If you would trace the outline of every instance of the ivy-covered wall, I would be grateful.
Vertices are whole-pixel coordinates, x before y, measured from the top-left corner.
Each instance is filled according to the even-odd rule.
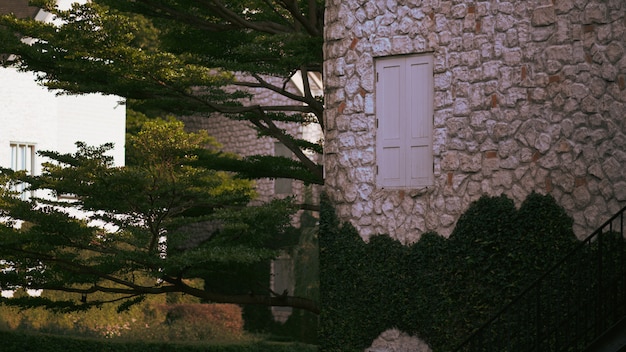
[[[328,352],[364,351],[381,332],[394,328],[418,336],[429,344],[433,351],[451,350],[476,328],[578,243],[572,229],[572,220],[552,197],[531,193],[517,210],[513,200],[505,196],[483,197],[473,203],[462,216],[448,239],[433,233],[424,234],[420,241],[410,246],[405,246],[386,235],[373,236],[366,244],[350,224],[340,222],[328,200],[323,200],[320,227],[320,298],[322,310],[320,318],[320,350]]]

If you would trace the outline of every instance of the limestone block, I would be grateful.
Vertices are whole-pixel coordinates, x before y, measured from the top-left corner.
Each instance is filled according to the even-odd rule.
[[[441,170],[446,171],[454,171],[458,169],[460,164],[459,153],[455,151],[450,151],[443,153],[441,161]]]
[[[500,168],[505,169],[513,170],[517,168],[520,164],[519,159],[515,156],[509,156],[508,158],[502,159],[501,159],[499,164]]]
[[[371,346],[364,351],[367,352],[430,352],[432,351],[428,345],[417,337],[409,335],[396,329],[391,329],[380,334],[373,342]]]
[[[606,23],[609,17],[608,14],[608,10],[606,4],[597,2],[589,2],[585,8],[583,14],[583,24],[600,23]]]
[[[613,38],[613,34],[611,28],[612,27],[609,23],[604,25],[598,25],[596,28],[596,36],[597,42],[604,45],[604,44],[608,44]]]
[[[557,1],[555,2],[554,3],[554,8],[556,13],[559,14],[565,14],[571,11],[575,4],[571,1]]]
[[[591,96],[586,96],[581,102],[580,107],[583,112],[588,113],[595,113],[599,111],[599,100]]]
[[[521,49],[516,48],[514,49],[504,49],[502,53],[503,54],[504,62],[508,65],[518,65],[522,60],[522,53]]]
[[[608,179],[604,178],[598,183],[598,187],[600,191],[600,193],[604,199],[609,199],[613,198],[614,192],[613,192],[613,185],[618,186],[618,184],[615,184],[608,180]],[[620,192],[620,190],[618,190],[619,191],[614,193]],[[620,197],[616,197],[614,198],[618,198]]]
[[[373,47],[372,47],[374,55],[381,56],[387,55],[391,53],[391,43],[389,39],[390,38],[376,38],[374,41]]]
[[[434,77],[434,84],[435,90],[445,90],[449,89],[452,81],[452,73],[448,71],[445,72],[440,74],[435,74]]]
[[[556,22],[556,30],[552,39],[555,44],[560,44],[571,43],[572,37],[572,25],[570,19],[561,17]]]
[[[539,165],[547,170],[552,170],[557,168],[560,164],[560,160],[557,153],[554,151],[549,151],[546,155],[542,156],[538,161]]]
[[[626,181],[624,180],[623,180],[616,183],[615,183],[614,187],[614,191],[615,199],[620,202],[622,202],[626,201]]]
[[[460,170],[464,172],[470,173],[474,173],[480,171],[482,166],[482,154],[480,153],[470,155],[466,154],[461,154],[459,158],[459,162]]]
[[[544,42],[553,35],[554,31],[555,31],[554,26],[546,26],[544,27],[533,27],[530,32],[530,37],[532,41],[537,42]]]
[[[546,133],[540,133],[538,137],[535,140],[534,146],[539,152],[543,154],[547,152],[550,148],[552,143],[552,139],[550,135]]]
[[[506,189],[510,189],[512,187],[513,183],[513,173],[509,171],[507,171],[501,170],[503,171],[498,171],[494,173],[493,181],[493,185],[497,187],[498,186],[502,186]]]
[[[602,66],[601,67],[601,77],[608,81],[615,81],[619,72],[619,71],[616,66],[615,66],[609,62],[604,62]]]
[[[602,164],[602,168],[604,172],[608,177],[611,181],[616,182],[623,181],[623,177],[624,177],[622,173],[624,169],[624,165],[620,164],[615,158],[611,157],[605,160]]]
[[[579,208],[583,208],[588,205],[591,199],[591,195],[586,187],[576,187],[572,193],[576,207]]]
[[[543,6],[535,8],[532,12],[531,23],[534,26],[546,26],[552,24],[556,22],[556,14],[554,6],[550,5],[548,6]]]
[[[573,50],[572,46],[568,45],[554,45],[546,48],[545,55],[548,60],[555,60],[560,62],[565,63],[571,62],[573,54]]]

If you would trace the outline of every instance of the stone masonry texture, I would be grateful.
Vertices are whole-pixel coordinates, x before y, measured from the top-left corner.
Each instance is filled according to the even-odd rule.
[[[326,0],[324,77],[326,113],[325,156],[326,191],[334,202],[340,218],[353,224],[365,240],[375,234],[388,234],[404,243],[416,242],[426,231],[436,231],[445,237],[450,234],[458,218],[472,202],[481,196],[506,194],[519,205],[531,191],[552,194],[573,218],[576,236],[585,237],[626,204],[626,2],[622,0],[513,0],[509,1],[381,0]],[[379,57],[430,52],[434,58],[434,101],[433,148],[435,185],[424,189],[386,190],[377,187],[375,181],[376,148],[374,62]]]
[[[254,126],[248,121],[230,119],[220,114],[213,114],[209,116],[186,116],[181,118],[187,130],[191,131],[206,130],[222,145],[223,151],[233,153],[243,157],[255,155],[274,155],[274,144],[277,140],[266,136],[260,137]],[[282,198],[294,195],[296,203],[303,203],[307,201],[317,203],[319,188],[308,186],[309,191],[314,199],[310,200],[305,199],[307,187],[302,181],[292,181],[292,194],[276,194],[274,187],[275,183],[273,179],[263,178],[255,181],[258,197],[251,204],[256,205],[267,202],[275,198]],[[265,89],[257,89],[249,88],[249,92],[254,95],[253,99],[245,102],[246,104],[273,105],[293,105],[294,101]],[[277,125],[291,135],[297,138],[303,138],[315,141],[321,138],[315,126],[304,127],[298,124],[278,122]],[[274,77],[264,77],[270,82],[280,86],[284,85],[282,79]],[[285,87],[290,91],[297,94],[297,89],[290,80]],[[253,80],[249,77],[238,75],[239,80]]]

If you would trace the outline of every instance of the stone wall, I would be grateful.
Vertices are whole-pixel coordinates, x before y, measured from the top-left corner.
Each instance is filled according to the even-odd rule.
[[[234,153],[243,157],[255,155],[274,155],[274,145],[277,140],[270,137],[259,137],[257,131],[250,122],[230,119],[218,114],[208,116],[188,116],[182,118],[186,129],[190,131],[207,130],[210,135],[216,138],[223,147],[224,151]],[[295,194],[297,202],[304,202],[306,188],[303,182],[293,180],[292,186],[292,194],[276,194],[273,179],[256,179],[256,189],[259,197],[252,204],[266,202],[277,197],[284,197]],[[254,94],[253,100],[244,102],[247,105],[293,105],[294,101],[265,89],[257,89],[249,88],[250,93]],[[322,133],[313,125],[306,127],[293,123],[276,123],[279,127],[285,129],[288,133],[297,138],[310,138],[313,142]],[[279,86],[283,85],[281,78],[264,77],[266,80]],[[290,81],[286,86],[287,91],[297,94],[299,89]],[[245,80],[244,76],[239,76],[239,79]],[[318,194],[319,190],[313,193]]]
[[[514,0],[510,1],[378,0],[327,0],[325,19],[325,93],[326,115],[325,156],[326,190],[336,205],[339,216],[355,225],[364,240],[377,233],[387,233],[405,243],[417,241],[422,233],[433,230],[445,236],[449,235],[459,217],[471,202],[483,195],[506,194],[519,204],[532,191],[552,194],[574,219],[576,234],[580,237],[587,235],[626,203],[626,3],[622,0]],[[428,52],[434,56],[434,117],[433,148],[435,185],[424,189],[384,190],[377,187],[375,181],[375,106],[374,61],[377,57]]]
[[[375,339],[370,347],[366,348],[364,352],[432,352],[431,348],[422,340],[415,336],[411,336],[397,329],[390,329],[380,334],[376,339]]]

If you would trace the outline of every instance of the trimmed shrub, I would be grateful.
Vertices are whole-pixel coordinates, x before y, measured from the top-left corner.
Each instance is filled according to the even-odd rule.
[[[460,218],[449,240],[432,233],[423,234],[421,240],[409,247],[404,246],[385,235],[372,237],[368,243],[364,243],[350,224],[340,224],[328,200],[323,198],[320,228],[320,260],[321,304],[320,349],[329,352],[362,351],[382,332],[391,328],[398,328],[408,333],[417,335],[428,343],[434,351],[452,349],[464,338],[578,243],[571,229],[572,221],[550,196],[531,194],[517,211],[511,199],[505,197],[483,197],[473,203]]]
[[[78,351],[123,352],[236,352],[314,352],[318,350],[316,346],[301,344],[257,343],[239,344],[216,344],[200,343],[194,344],[172,343],[136,342],[85,339],[51,335],[0,331],[0,338],[3,342],[2,352],[55,352]]]

